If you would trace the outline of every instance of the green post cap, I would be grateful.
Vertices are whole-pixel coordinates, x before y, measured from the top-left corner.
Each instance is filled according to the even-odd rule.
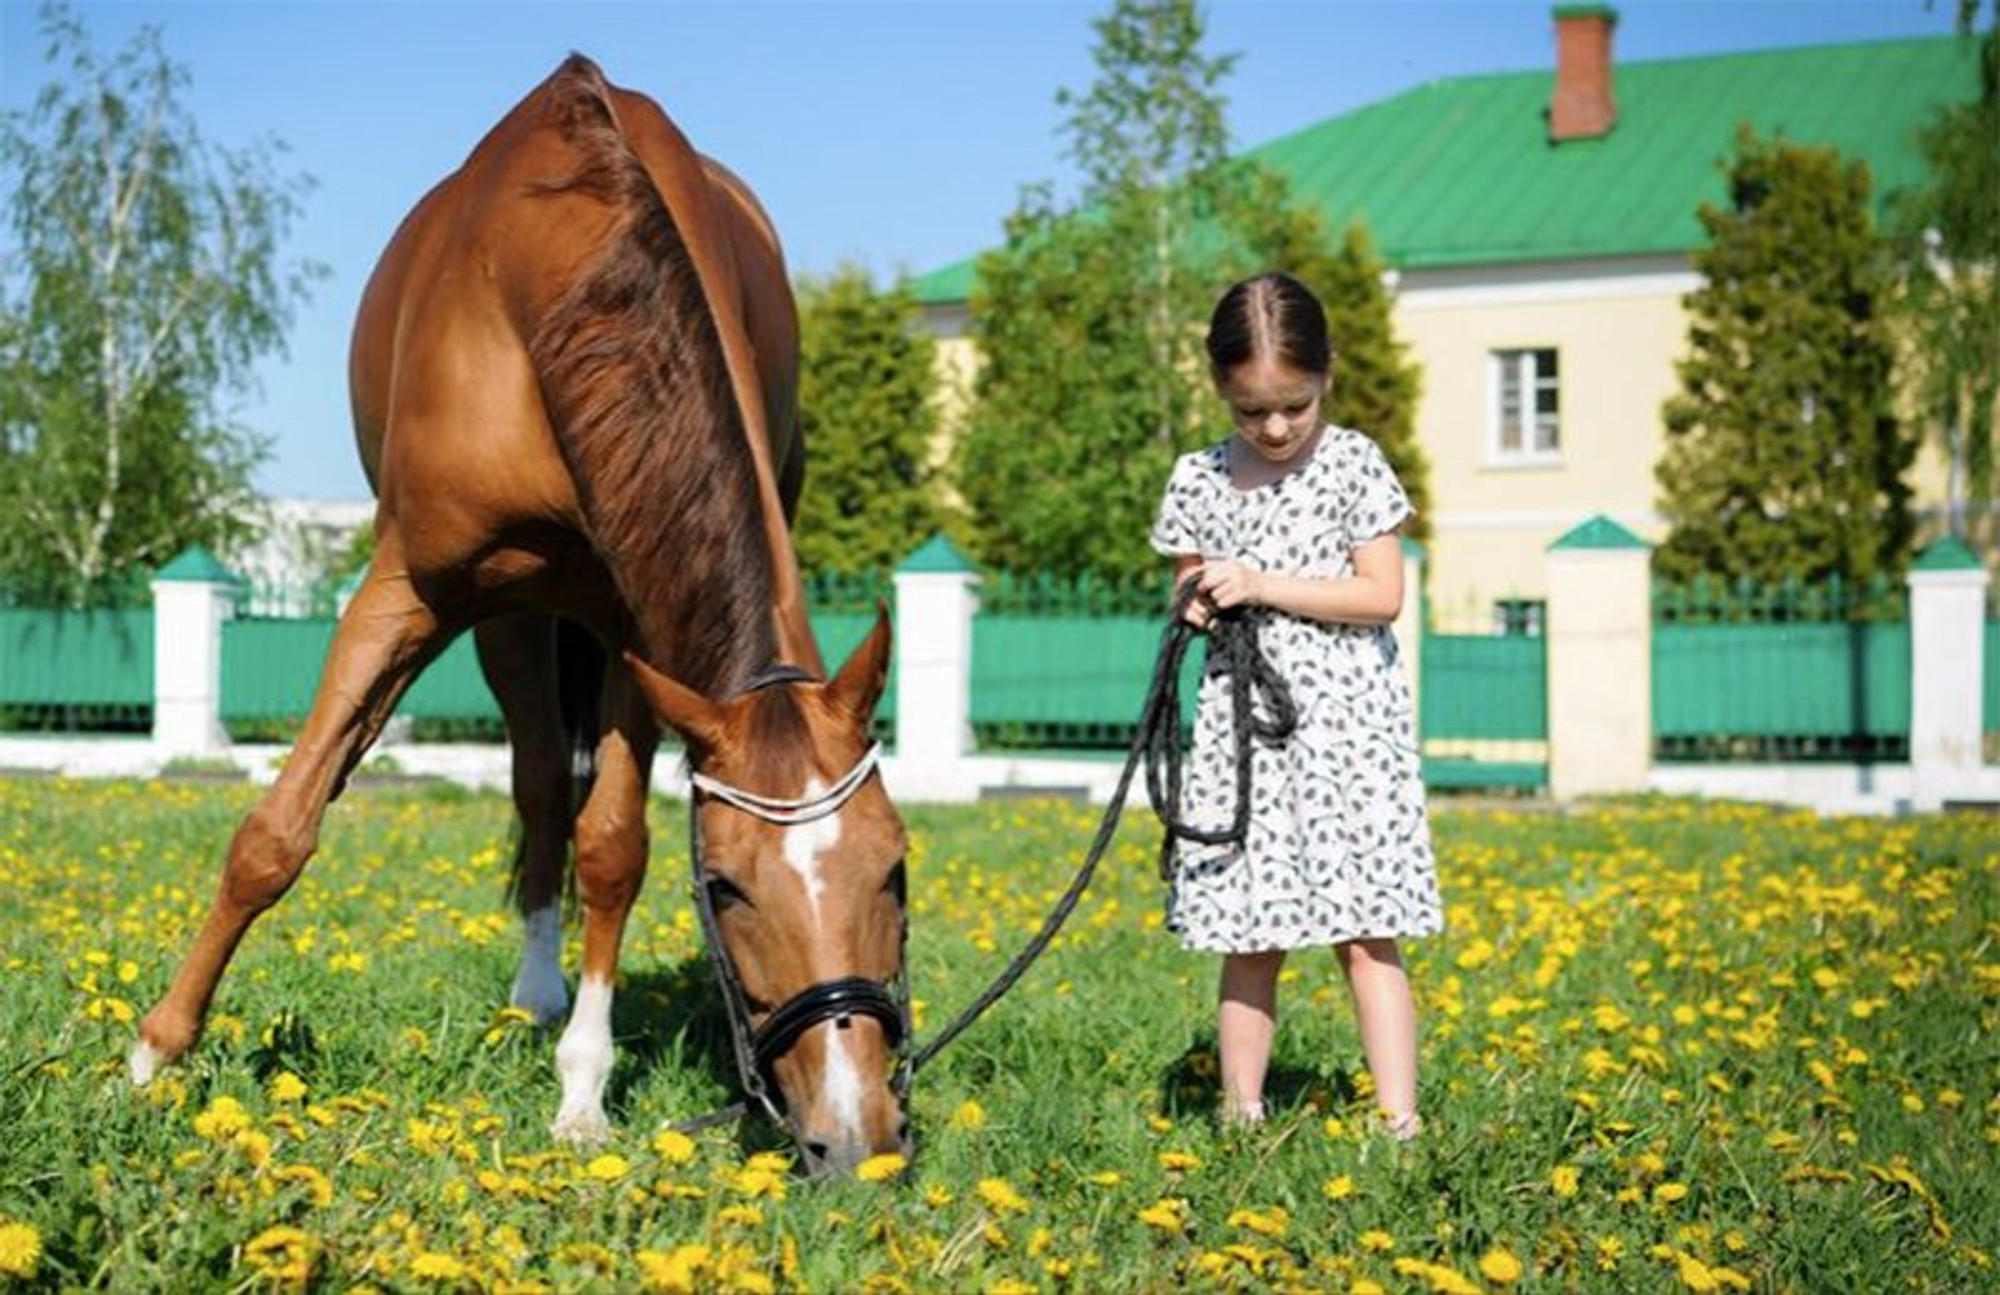
[[[1570,530],[1549,546],[1550,551],[1571,550],[1614,550],[1647,549],[1647,545],[1632,532],[1606,515],[1598,514]]]
[[[907,558],[897,569],[897,574],[973,574],[977,569],[955,548],[943,532],[935,534]]]
[[[1946,535],[1926,547],[1915,560],[1912,569],[1918,571],[1979,570],[1982,565],[1975,553],[1957,536]]]
[[[161,568],[155,575],[155,580],[173,582],[237,584],[238,577],[205,549],[197,545],[187,548]]]
[[[1553,16],[1558,20],[1594,17],[1601,17],[1614,24],[1618,21],[1618,11],[1612,5],[1600,3],[1576,3],[1572,4],[1558,4],[1553,7]]]

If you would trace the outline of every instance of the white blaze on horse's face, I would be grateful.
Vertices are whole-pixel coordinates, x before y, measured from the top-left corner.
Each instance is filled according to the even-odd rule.
[[[821,860],[838,845],[841,835],[841,813],[835,812],[824,817],[788,827],[785,831],[783,858],[802,883],[816,924],[819,919],[821,898],[825,891],[825,882],[821,869]],[[827,791],[827,785],[816,777],[808,782],[802,798],[811,800],[823,797]]]
[[[828,1022],[818,1026],[826,1052],[818,1104],[833,1126],[828,1131],[844,1143],[861,1143],[867,1136],[863,1112],[864,1094],[860,1069],[850,1051],[852,1033]],[[821,866],[841,841],[841,813],[837,812],[784,829],[783,858],[802,883],[815,927],[814,939],[821,937],[821,899],[827,889]],[[815,801],[827,795],[828,785],[816,777],[808,781],[801,798]]]

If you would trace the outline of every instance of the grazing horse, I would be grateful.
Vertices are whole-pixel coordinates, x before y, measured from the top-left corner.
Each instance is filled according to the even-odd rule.
[[[606,1135],[602,1096],[611,1065],[610,1009],[620,941],[647,864],[646,790],[661,723],[677,730],[702,781],[772,800],[810,800],[839,785],[847,799],[809,822],[769,821],[718,795],[699,805],[704,875],[752,1023],[817,986],[889,982],[901,974],[903,825],[867,763],[869,724],[886,679],[890,643],[886,611],[835,677],[824,680],[787,529],[804,471],[794,409],[798,321],[773,228],[743,182],[695,150],[653,101],[609,84],[591,61],[574,55],[491,130],[461,167],[425,196],[396,232],[362,297],[349,374],[360,455],[378,499],[375,558],[334,635],[315,702],[276,783],[235,832],[215,903],[170,988],[142,1023],[129,1068],[140,1084],[193,1045],[227,963],[251,923],[291,888],[314,849],[324,813],[412,680],[457,634],[470,627],[513,745],[513,794],[522,827],[514,887],[527,935],[513,1001],[550,1023],[571,1006],[559,965],[564,864],[572,852],[584,934],[579,988],[556,1054],[563,1092],[552,1132],[579,1141]],[[810,1168],[844,1168],[878,1151],[908,1151],[907,1123],[888,1078],[893,1049],[889,1021],[861,1013],[809,1024],[767,1066]],[[589,743],[587,771],[571,748]]]

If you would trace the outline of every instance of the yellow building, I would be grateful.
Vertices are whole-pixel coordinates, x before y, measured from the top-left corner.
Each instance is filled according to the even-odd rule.
[[[1894,194],[1923,176],[1914,133],[1942,104],[1977,92],[1972,46],[1950,37],[1799,48],[1614,65],[1615,12],[1599,4],[1558,8],[1556,69],[1441,80],[1311,126],[1251,152],[1289,177],[1295,195],[1320,207],[1331,230],[1364,220],[1393,270],[1397,329],[1423,373],[1417,431],[1430,460],[1433,507],[1429,586],[1433,609],[1460,628],[1533,620],[1545,591],[1544,554],[1550,542],[1583,519],[1605,513],[1650,542],[1661,538],[1653,466],[1663,447],[1662,404],[1678,389],[1674,362],[1686,349],[1685,295],[1700,285],[1690,257],[1704,242],[1698,206],[1725,201],[1723,168],[1743,122],[1763,136],[1833,146],[1871,168],[1879,217]],[[964,331],[975,268],[971,259],[927,274],[915,284],[950,371],[962,381],[977,361]],[[1934,520],[1943,514],[1947,471],[1929,446],[1918,468],[1917,507]]]

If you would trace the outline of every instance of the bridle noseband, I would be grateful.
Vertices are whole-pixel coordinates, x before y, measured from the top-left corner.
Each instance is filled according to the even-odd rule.
[[[809,1030],[830,1020],[844,1030],[858,1014],[878,1021],[898,1061],[891,1083],[899,1101],[906,1098],[912,1070],[904,1045],[911,1035],[911,1009],[900,948],[897,975],[887,984],[859,976],[815,983],[780,1004],[753,1030],[748,998],[721,937],[704,865],[699,808],[703,796],[778,826],[794,827],[836,814],[877,770],[881,748],[877,742],[826,792],[806,798],[779,798],[746,791],[691,769],[690,828],[693,900],[727,1008],[732,1044],[744,1092],[779,1126],[790,1125],[773,1096],[775,1063]],[[775,665],[756,674],[732,695],[738,695],[789,682],[820,682],[813,674],[793,666]]]

